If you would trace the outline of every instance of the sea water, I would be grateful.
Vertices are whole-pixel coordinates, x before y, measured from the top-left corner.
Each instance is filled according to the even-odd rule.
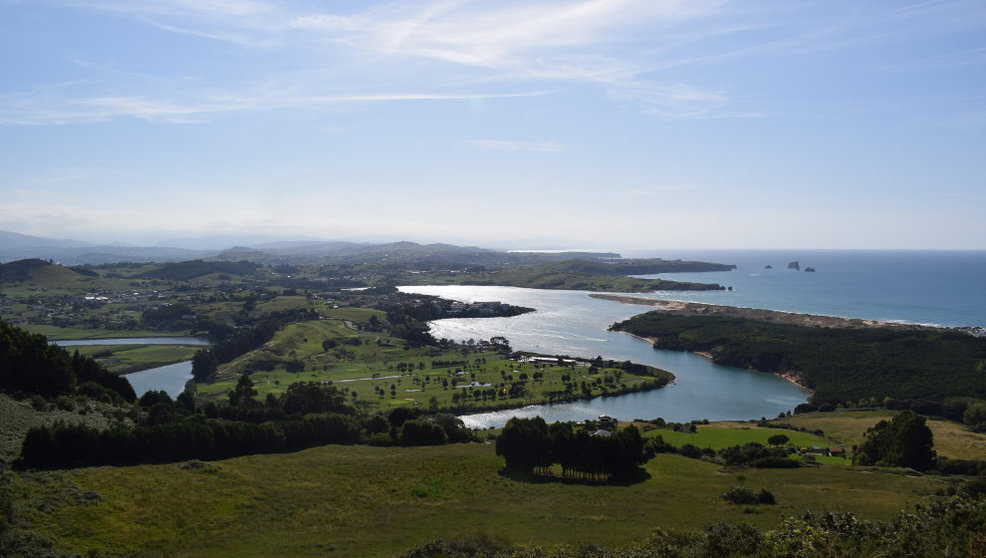
[[[432,335],[456,340],[483,339],[498,335],[508,338],[515,349],[547,353],[634,361],[666,369],[678,377],[673,385],[661,390],[578,402],[466,416],[462,418],[472,427],[501,426],[509,417],[541,415],[550,420],[577,420],[607,414],[625,419],[662,417],[668,420],[683,421],[707,418],[711,420],[759,418],[792,409],[807,398],[806,392],[772,375],[714,365],[707,359],[694,355],[652,349],[649,343],[607,330],[610,324],[653,308],[594,299],[579,291],[553,291],[499,287],[442,286],[438,287],[401,287],[404,291],[435,295],[468,302],[495,300],[538,309],[534,313],[508,318],[436,320],[430,323]],[[641,296],[825,315],[950,326],[986,326],[986,252],[820,251],[696,251],[644,254],[638,256],[704,260],[738,265],[733,271],[644,276],[686,281],[709,282],[733,287],[724,291],[659,292]],[[792,261],[799,262],[800,272],[786,267]]]
[[[738,265],[737,269],[725,272],[647,275],[641,277],[714,283],[732,287],[732,291],[670,292],[646,296],[803,313],[946,326],[986,326],[986,251],[894,251],[778,250],[774,251],[705,251],[646,253],[639,256],[691,259]],[[799,262],[800,272],[786,267],[793,261]],[[804,272],[805,267],[813,267],[816,272]]]

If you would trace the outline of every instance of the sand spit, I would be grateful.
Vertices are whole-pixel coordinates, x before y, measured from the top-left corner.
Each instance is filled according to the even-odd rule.
[[[630,296],[592,293],[590,297],[622,303],[652,306],[676,313],[689,316],[714,316],[744,318],[764,322],[793,325],[850,329],[879,328],[912,329],[937,329],[930,326],[839,317],[804,314],[771,310],[727,306],[690,302],[647,298]]]

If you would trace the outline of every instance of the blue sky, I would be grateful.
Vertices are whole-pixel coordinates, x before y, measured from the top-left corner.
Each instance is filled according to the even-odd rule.
[[[237,234],[380,241],[409,240],[514,248],[935,248],[986,249],[982,227],[986,196],[986,4],[980,1],[863,2],[594,0],[562,2],[510,1],[336,2],[304,0],[0,0],[0,229],[43,236],[145,244],[188,235]]]

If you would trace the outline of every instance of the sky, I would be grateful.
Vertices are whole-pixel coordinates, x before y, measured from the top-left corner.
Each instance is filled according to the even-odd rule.
[[[986,249],[986,4],[980,0],[882,1],[445,0],[400,2],[284,0],[0,0],[0,229],[47,237],[151,245],[166,239],[222,234],[342,240],[444,242],[513,249],[863,248],[898,249]]]

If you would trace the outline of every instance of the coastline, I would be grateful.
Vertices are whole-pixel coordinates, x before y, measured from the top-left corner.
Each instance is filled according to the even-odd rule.
[[[923,325],[818,315],[770,310],[728,306],[670,300],[645,298],[633,296],[590,293],[589,297],[621,303],[651,306],[686,316],[712,316],[742,318],[764,322],[811,327],[823,327],[845,329],[889,328],[919,330],[939,330],[943,328]]]
[[[781,373],[761,372],[777,376],[798,387],[806,391],[810,394],[814,392],[811,388],[804,384],[798,373],[793,371],[789,371]],[[657,342],[657,338],[640,336],[626,331],[620,331],[622,333],[638,339],[646,341],[653,346]],[[710,351],[690,351],[691,353],[708,359],[714,362],[714,354]],[[672,380],[668,385],[674,384]],[[645,299],[637,299],[640,300],[647,300]]]

